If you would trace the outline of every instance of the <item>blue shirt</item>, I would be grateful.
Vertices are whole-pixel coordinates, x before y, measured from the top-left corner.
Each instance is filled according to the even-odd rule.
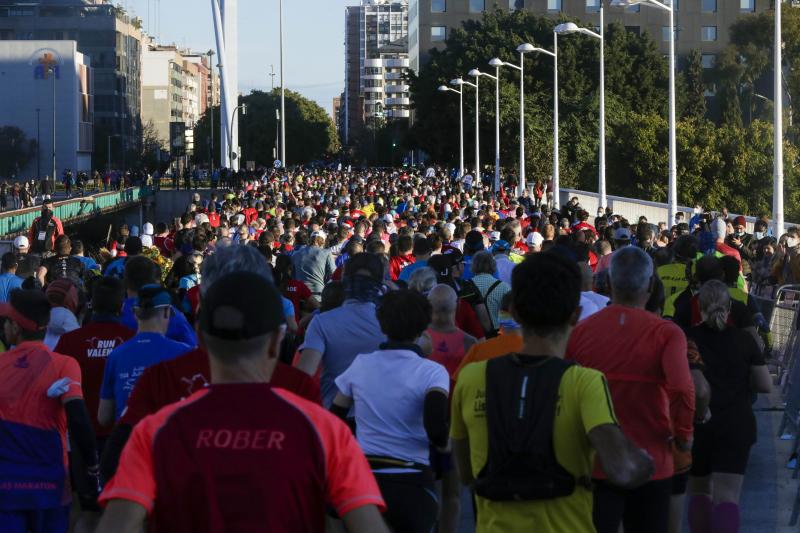
[[[0,302],[4,303],[8,302],[10,293],[15,289],[21,288],[23,281],[23,279],[13,274],[7,272],[0,275]]]
[[[115,421],[120,418],[125,408],[129,397],[137,381],[146,368],[161,362],[172,359],[190,350],[191,346],[171,340],[164,336],[156,333],[139,333],[111,352],[106,363],[100,394],[100,399],[115,400]]]
[[[82,262],[86,270],[100,270],[100,268],[96,261],[92,257],[78,256],[74,256]]]
[[[175,341],[186,344],[191,347],[197,346],[197,340],[195,332],[181,311],[173,305],[173,312],[169,322],[166,337]],[[136,298],[131,297],[125,300],[120,320],[122,324],[134,330],[138,330],[138,323],[135,317],[133,309]]]
[[[113,277],[119,279],[124,279],[125,267],[127,257],[122,257],[116,259],[109,264],[104,273],[104,277]]]
[[[342,307],[319,314],[312,319],[306,332],[303,349],[311,349],[322,353],[322,372],[320,381],[323,404],[324,408],[329,408],[338,390],[334,380],[347,369],[358,354],[376,352],[385,339],[375,314],[375,303],[347,300]]]
[[[415,262],[404,267],[401,271],[398,277],[399,280],[408,282],[412,274],[417,270],[428,266],[428,260],[416,260]]]

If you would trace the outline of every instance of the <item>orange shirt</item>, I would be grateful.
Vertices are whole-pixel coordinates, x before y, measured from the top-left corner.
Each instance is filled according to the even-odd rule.
[[[473,345],[464,357],[453,375],[453,380],[456,381],[461,370],[468,364],[488,360],[521,350],[522,346],[522,339],[521,335],[515,332],[510,332],[506,330],[501,330],[501,335],[496,337]]]
[[[611,305],[581,322],[573,331],[567,348],[566,359],[575,361],[583,366],[604,372],[608,381],[614,406],[623,432],[637,447],[644,448],[654,459],[655,467],[654,480],[670,478],[674,472],[671,444],[673,436],[685,441],[692,437],[694,412],[694,388],[689,369],[686,337],[678,326],[644,310],[617,305]],[[604,478],[603,471],[596,467],[594,476]]]

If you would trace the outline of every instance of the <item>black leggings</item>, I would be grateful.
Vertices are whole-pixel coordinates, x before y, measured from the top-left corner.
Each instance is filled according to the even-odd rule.
[[[393,531],[405,533],[430,533],[433,529],[437,519],[438,509],[438,503],[435,490],[435,482],[432,470],[428,469],[417,472],[388,474],[379,472],[373,472],[387,507],[383,517]]]
[[[672,489],[672,477],[662,480],[652,481],[636,489],[630,490],[622,489],[600,479],[595,481],[593,520],[598,533],[618,533],[620,525],[624,525],[624,533],[667,533],[669,521],[669,508]]]

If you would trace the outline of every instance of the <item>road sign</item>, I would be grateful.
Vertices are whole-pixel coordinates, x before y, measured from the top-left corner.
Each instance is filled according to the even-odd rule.
[[[274,168],[282,168],[282,162],[278,159],[277,158],[274,162]]]

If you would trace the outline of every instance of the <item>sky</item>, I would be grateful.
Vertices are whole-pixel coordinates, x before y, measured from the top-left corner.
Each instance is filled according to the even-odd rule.
[[[286,88],[296,91],[315,101],[330,114],[333,97],[340,95],[344,87],[344,9],[346,5],[359,5],[358,0],[284,0],[284,72]],[[279,87],[279,35],[278,0],[239,0],[239,91],[246,94],[255,89],[271,89],[270,66],[274,65],[275,85]],[[159,38],[160,44],[172,44],[198,51],[216,50],[210,0],[115,0],[131,13],[141,18],[146,32]]]

